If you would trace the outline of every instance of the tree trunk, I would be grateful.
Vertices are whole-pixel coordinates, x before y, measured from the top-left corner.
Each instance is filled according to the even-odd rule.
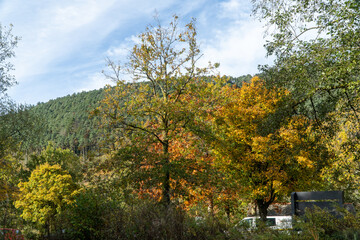
[[[230,223],[231,212],[231,208],[229,203],[227,202],[225,206],[225,212],[228,220]]]
[[[171,201],[170,194],[170,169],[169,150],[169,141],[167,140],[165,140],[163,144],[163,151],[164,157],[163,168],[164,172],[163,187],[163,200],[165,205],[168,206],[169,206]]]
[[[257,207],[258,207],[260,218],[263,222],[267,222],[266,221],[267,216],[268,208],[272,202],[273,201],[267,201],[264,199],[257,199],[256,202]]]
[[[276,197],[275,191],[273,190],[273,186],[271,182],[271,187],[269,199],[268,197],[266,201],[266,198],[258,199],[256,199],[256,204],[258,207],[260,218],[263,222],[266,222],[267,215],[268,211],[267,211],[269,206],[275,201]]]
[[[50,222],[48,219],[45,224],[46,234],[46,239],[50,240]]]

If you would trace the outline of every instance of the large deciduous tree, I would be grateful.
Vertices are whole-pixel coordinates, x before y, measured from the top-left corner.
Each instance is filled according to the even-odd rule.
[[[267,45],[268,55],[275,55],[275,64],[271,66],[263,66],[265,79],[276,86],[285,87],[290,91],[294,100],[291,104],[294,110],[305,114],[315,120],[319,128],[329,139],[329,148],[334,149],[338,159],[324,173],[324,177],[333,183],[332,188],[349,190],[348,196],[353,195],[356,178],[354,178],[359,171],[359,157],[357,153],[357,147],[360,141],[359,129],[353,126],[359,126],[360,122],[360,46],[360,2],[356,0],[307,0],[263,1],[253,0],[255,13],[267,22],[269,27],[271,38]]]
[[[236,183],[240,192],[244,193],[245,198],[254,201],[258,207],[261,218],[265,220],[268,206],[276,200],[288,195],[291,191],[309,190],[317,187],[321,181],[321,171],[328,163],[328,155],[325,147],[322,143],[322,139],[313,130],[313,122],[304,116],[299,115],[279,118],[277,113],[283,105],[285,100],[289,99],[289,93],[285,90],[274,88],[267,88],[263,80],[255,76],[249,84],[245,82],[241,88],[224,87],[224,95],[229,99],[227,103],[213,113],[213,126],[214,136],[212,145],[218,160],[221,164],[224,172],[227,172],[227,181],[232,184]]]
[[[174,156],[172,149],[176,139],[185,128],[197,110],[189,108],[189,102],[194,101],[198,90],[208,86],[203,77],[211,70],[213,66],[202,68],[196,66],[201,54],[196,38],[195,20],[193,20],[183,27],[178,27],[179,21],[175,15],[168,27],[163,27],[158,20],[156,27],[151,25],[142,33],[138,37],[139,43],[134,46],[130,54],[128,63],[122,68],[131,75],[133,82],[128,82],[120,79],[122,71],[120,66],[111,61],[108,62],[113,74],[105,74],[117,83],[116,87],[108,89],[108,93],[97,112],[102,116],[104,125],[111,128],[113,133],[118,129],[122,130],[118,143],[122,146],[128,146],[120,151],[121,160],[128,163],[127,168],[152,172],[149,176],[153,186],[161,186],[161,197],[164,204],[169,204],[174,193],[171,181],[179,178],[183,172],[178,170],[186,167],[181,161],[180,157]],[[142,179],[138,177],[139,183],[144,183],[146,177],[142,174]]]

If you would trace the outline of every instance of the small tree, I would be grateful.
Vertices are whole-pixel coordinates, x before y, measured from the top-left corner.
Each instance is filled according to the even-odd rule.
[[[60,214],[66,206],[72,204],[74,201],[74,197],[79,193],[79,189],[74,183],[70,174],[66,171],[61,169],[60,165],[54,165],[52,166],[47,163],[39,166],[32,172],[28,182],[19,182],[20,193],[19,198],[15,203],[15,207],[23,210],[21,217],[25,219],[39,224],[45,226],[48,236],[50,233],[51,227],[54,223],[56,216]]]

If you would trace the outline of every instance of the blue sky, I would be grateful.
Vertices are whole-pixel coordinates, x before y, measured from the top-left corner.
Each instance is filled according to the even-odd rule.
[[[262,23],[258,22],[250,17],[251,9],[250,0],[119,0],[40,0],[33,1],[24,0],[0,0],[0,22],[4,27],[13,24],[13,34],[22,38],[15,50],[16,56],[12,61],[15,66],[14,74],[18,83],[7,92],[18,103],[34,104],[77,92],[101,88],[110,83],[100,72],[106,69],[105,58],[109,57],[117,61],[126,62],[126,56],[136,40],[136,36],[144,30],[148,24],[154,23],[153,16],[157,13],[163,25],[167,25],[173,14],[177,14],[183,23],[189,22],[192,17],[197,19],[198,40],[204,55],[200,61],[200,65],[209,62],[220,62],[220,73],[225,75],[238,76],[245,74],[256,74],[258,65],[271,62],[265,56],[264,43]]]

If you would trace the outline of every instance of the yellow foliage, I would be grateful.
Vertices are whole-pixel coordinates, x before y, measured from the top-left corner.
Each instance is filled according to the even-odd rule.
[[[81,190],[73,183],[71,175],[66,171],[61,169],[60,165],[50,165],[46,163],[36,168],[32,173],[28,181],[19,183],[19,195],[18,199],[15,203],[15,207],[23,210],[22,216],[25,220],[29,220],[37,223],[44,224],[50,219],[62,211],[64,206],[74,203],[74,198]]]
[[[289,92],[285,90],[272,88],[266,88],[264,81],[258,77],[254,77],[250,83],[244,83],[241,88],[224,87],[225,95],[231,99],[214,114],[213,127],[218,140],[213,142],[214,152],[222,163],[228,163],[225,168],[232,172],[236,171],[233,177],[239,180],[240,184],[239,189],[249,195],[251,199],[266,199],[270,201],[287,194],[292,191],[306,190],[320,180],[319,168],[325,164],[320,155],[321,151],[325,151],[320,138],[316,139],[313,135],[311,121],[304,116],[289,116],[283,119],[279,127],[271,127],[271,121],[281,121],[275,118],[271,119],[282,105],[284,100],[289,98]]]

